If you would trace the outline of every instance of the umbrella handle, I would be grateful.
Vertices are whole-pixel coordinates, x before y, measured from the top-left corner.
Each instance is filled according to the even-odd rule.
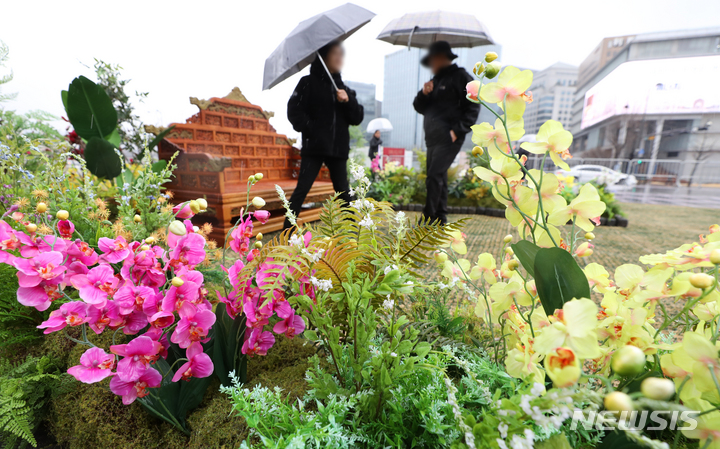
[[[338,91],[339,90],[328,68],[323,59],[320,55],[319,52],[316,52],[318,57],[321,62],[321,63],[329,77],[332,84],[336,91]]]
[[[410,33],[408,40],[408,51],[410,51],[411,47],[412,38],[414,33],[419,28],[418,26],[414,26]]]

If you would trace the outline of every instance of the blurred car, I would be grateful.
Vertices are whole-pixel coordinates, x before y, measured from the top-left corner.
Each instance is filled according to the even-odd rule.
[[[564,176],[573,176],[578,183],[583,184],[592,181],[602,185],[606,185],[609,192],[628,189],[637,185],[637,180],[635,176],[622,173],[600,165],[578,165],[571,168],[569,172],[565,171],[557,171],[556,174],[560,174]]]

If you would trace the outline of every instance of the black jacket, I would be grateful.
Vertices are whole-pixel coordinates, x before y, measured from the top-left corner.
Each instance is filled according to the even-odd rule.
[[[371,159],[374,159],[375,155],[379,152],[379,147],[382,143],[382,139],[378,138],[373,135],[369,143],[369,152],[368,154]]]
[[[302,133],[301,156],[325,156],[343,158],[347,158],[349,153],[349,125],[358,125],[362,122],[364,115],[363,106],[358,103],[355,92],[345,86],[339,74],[332,74],[338,89],[345,89],[350,101],[343,103],[338,102],[336,93],[327,73],[319,61],[315,60],[311,65],[310,74],[300,79],[298,84],[288,102],[287,116],[295,130]]]
[[[480,106],[466,99],[466,84],[473,79],[465,69],[452,64],[439,72],[433,79],[434,85],[433,90],[429,95],[425,95],[421,88],[412,104],[417,112],[424,115],[424,124],[425,138],[427,146],[447,144],[451,143],[450,130],[453,130],[460,141],[464,140],[465,135],[470,131],[470,127],[475,124],[480,110]]]

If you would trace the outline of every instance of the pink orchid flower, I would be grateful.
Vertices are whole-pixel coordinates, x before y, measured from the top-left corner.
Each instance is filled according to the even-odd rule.
[[[109,263],[117,263],[123,260],[129,256],[131,252],[126,241],[122,236],[118,236],[116,239],[112,239],[104,237],[100,238],[98,242],[98,247],[103,253],[102,258]]]
[[[152,368],[148,368],[138,379],[131,381],[125,381],[119,378],[119,376],[114,376],[110,381],[110,388],[113,393],[122,397],[123,404],[128,405],[132,403],[138,398],[143,398],[149,394],[148,388],[154,388],[159,387],[162,381],[162,375],[156,370]]]
[[[117,278],[115,278],[113,269],[107,265],[101,265],[92,269],[84,276],[80,275],[73,278],[73,286],[78,289],[80,298],[92,305],[103,306],[109,297],[112,298],[119,282]]]
[[[163,311],[159,311],[148,318],[148,321],[151,327],[156,330],[161,330],[166,328],[173,324],[175,320],[175,315],[172,313]]]
[[[117,322],[112,322],[109,326],[113,329],[118,329],[121,327],[125,335],[132,335],[136,334],[145,328],[148,324],[147,315],[142,312],[135,311],[127,315],[121,314]]]
[[[71,221],[67,220],[59,220],[57,224],[57,228],[60,235],[63,239],[70,240],[72,237],[72,235],[75,231],[75,226]]]
[[[266,355],[268,349],[274,345],[275,339],[271,332],[262,330],[262,328],[254,328],[245,341],[241,349],[242,353],[251,357],[255,355]]]
[[[78,239],[68,245],[67,250],[68,258],[69,262],[78,261],[87,266],[92,266],[98,262],[99,257],[95,250],[86,243]]]
[[[64,257],[62,253],[55,251],[50,251],[36,256],[30,259],[15,258],[14,265],[18,270],[17,275],[20,287],[34,287],[38,285],[43,281],[48,281],[55,280],[60,281],[66,268],[62,265]]]
[[[45,329],[43,334],[47,334],[61,330],[67,326],[78,326],[86,323],[89,319],[87,315],[88,313],[88,305],[81,301],[75,301],[73,302],[65,303],[57,310],[50,313],[49,319],[37,326],[40,329]]]
[[[233,230],[231,234],[232,239],[230,243],[231,249],[237,253],[242,254],[246,253],[249,249],[249,240],[252,236],[253,232],[253,225],[250,217],[248,216],[245,220],[237,225]]]
[[[176,247],[172,250],[170,265],[174,267],[178,267],[182,265],[193,267],[202,262],[205,258],[205,252],[204,248],[205,244],[205,240],[201,235],[194,233],[185,236],[177,242]]]
[[[194,226],[190,220],[184,220],[183,222],[185,226],[186,231],[186,235],[182,236],[175,235],[174,233],[170,232],[167,235],[167,243],[169,248],[175,248],[178,241],[186,236],[195,232]]]
[[[190,218],[194,216],[194,214],[190,208],[190,201],[179,204],[173,207],[173,214],[175,214],[175,217],[179,219],[186,219]]]
[[[185,315],[193,314],[195,307],[194,303],[199,297],[199,284],[185,279],[183,285],[179,287],[172,286],[168,289],[162,302],[162,311],[170,313],[177,311]]]
[[[261,224],[266,224],[270,216],[270,212],[266,210],[258,210],[254,212],[253,213],[254,218],[258,220]]]
[[[150,287],[144,286],[135,286],[128,282],[126,282],[123,286],[118,289],[114,296],[114,300],[122,314],[130,314],[133,310],[142,311],[145,301],[157,294],[156,290]]]
[[[172,381],[175,382],[181,379],[188,381],[193,377],[200,378],[208,377],[212,374],[214,367],[212,362],[209,356],[203,352],[203,348],[200,342],[192,342],[186,351],[186,358],[189,360],[179,368],[173,376]]]
[[[123,321],[119,315],[117,305],[112,301],[107,301],[105,305],[101,306],[88,307],[88,323],[91,329],[97,334],[102,333],[106,327],[115,328]]]
[[[9,254],[5,252],[10,251],[16,250],[21,248],[22,244],[16,233],[9,224],[4,221],[0,220],[0,254]]]
[[[103,349],[96,347],[92,347],[83,353],[80,359],[80,364],[69,368],[67,372],[81,382],[89,384],[95,383],[116,374],[111,371],[115,363],[115,355],[107,354]]]
[[[273,331],[278,334],[285,334],[288,338],[292,338],[297,335],[303,332],[305,328],[305,324],[303,319],[299,316],[294,314],[283,320],[276,323],[273,328]]]
[[[23,245],[20,250],[20,254],[24,257],[29,258],[51,251],[55,251],[65,254],[67,247],[67,241],[52,235],[42,237],[34,236],[29,236],[21,232],[16,232],[16,235]]]
[[[244,302],[243,307],[243,311],[246,317],[246,323],[247,327],[252,328],[261,328],[269,323],[269,317],[260,313],[257,309],[257,301],[247,297]]]
[[[171,341],[177,344],[182,348],[188,348],[192,342],[206,342],[208,333],[215,322],[216,318],[214,313],[210,310],[199,310],[194,315],[182,317],[178,323],[171,337]]]
[[[110,346],[110,351],[113,353],[123,357],[118,363],[117,372],[119,379],[126,381],[133,381],[139,379],[149,368],[150,364],[158,359],[158,354],[162,348],[162,344],[146,336],[141,336],[132,340],[127,344]]]
[[[19,303],[28,307],[34,307],[39,311],[44,311],[48,309],[53,301],[63,297],[63,294],[60,289],[61,285],[46,281],[42,281],[39,285],[32,287],[19,287],[17,291],[17,298]]]

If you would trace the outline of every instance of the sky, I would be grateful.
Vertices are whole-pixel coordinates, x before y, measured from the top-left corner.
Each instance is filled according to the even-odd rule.
[[[224,96],[237,85],[251,102],[277,114],[270,122],[281,133],[296,136],[285,116],[287,100],[303,71],[268,91],[261,90],[264,61],[299,21],[345,2],[328,0],[293,1],[281,0],[209,0],[203,1],[125,0],[121,2],[65,0],[8,1],[0,9],[0,37],[11,49],[7,66],[14,72],[14,80],[3,87],[3,93],[17,92],[18,97],[3,107],[21,112],[40,109],[58,116],[64,115],[60,94],[78,74],[93,78],[92,65],[95,57],[122,66],[124,77],[133,80],[128,86],[130,91],[150,92],[148,98],[135,106],[146,125],[166,126],[173,121],[182,123],[198,109],[189,103],[189,97],[207,98]],[[377,98],[382,99],[383,64],[385,55],[403,49],[375,39],[388,22],[408,12],[442,9],[473,14],[488,28],[493,39],[502,46],[501,63],[540,70],[558,61],[578,66],[603,37],[720,25],[720,0],[581,0],[445,1],[412,0],[353,0],[378,15],[346,42],[346,62],[343,79],[377,84]]]

